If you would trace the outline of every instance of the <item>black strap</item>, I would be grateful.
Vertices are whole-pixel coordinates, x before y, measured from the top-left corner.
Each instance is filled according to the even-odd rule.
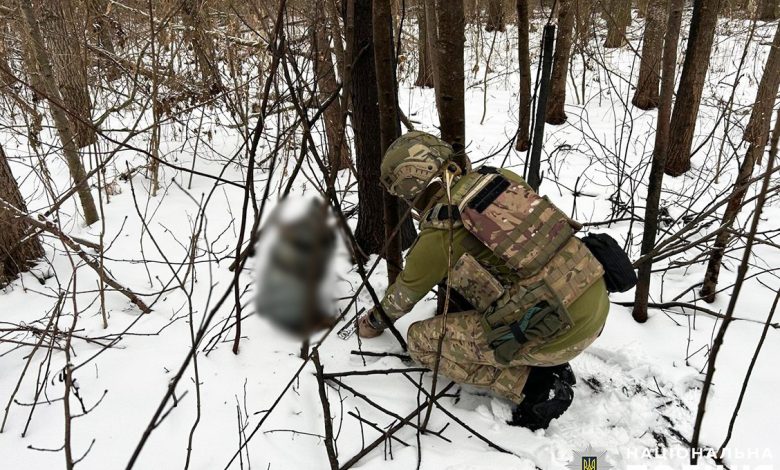
[[[460,220],[460,213],[457,205],[438,205],[429,211],[427,218],[430,221],[434,219],[434,218],[441,221],[450,219],[454,221]]]
[[[486,165],[483,165],[476,170],[477,173],[485,175],[486,174],[494,174],[498,173],[498,169],[495,167],[490,166]]]
[[[526,343],[529,339],[520,328],[519,322],[512,322],[509,326],[511,332],[518,343],[522,344]]]
[[[468,206],[481,213],[501,194],[510,186],[510,182],[504,177],[499,175],[494,178],[473,198],[469,201]]]

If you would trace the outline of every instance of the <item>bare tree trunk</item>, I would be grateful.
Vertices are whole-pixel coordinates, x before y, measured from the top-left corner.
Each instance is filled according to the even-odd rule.
[[[742,138],[750,144],[745,157],[741,164],[735,185],[723,215],[722,225],[725,229],[717,235],[710,257],[700,295],[707,302],[714,302],[720,269],[727,244],[731,238],[730,229],[740,210],[747,189],[746,185],[752,174],[756,163],[760,161],[768,139],[771,117],[771,113],[780,82],[780,27],[776,31],[759,87],[748,126]]]
[[[485,29],[488,32],[496,31],[501,32],[505,32],[505,16],[503,0],[488,0],[488,11]]]
[[[392,23],[391,0],[373,0],[373,36],[379,107],[380,141],[381,154],[383,155],[394,140],[400,136],[400,123],[398,117],[397,92],[394,68],[394,51]],[[399,207],[397,199],[385,191],[383,192],[385,226],[384,230],[385,240],[389,240],[386,256],[389,283],[394,283],[402,268],[400,236],[390,238],[399,222]]]
[[[92,144],[98,140],[91,121],[91,105],[89,92],[86,57],[84,45],[86,41],[83,25],[78,22],[75,7],[71,0],[40,2],[41,22],[45,26],[42,30],[48,48],[50,60],[63,103],[73,115],[67,117],[80,149]]]
[[[673,176],[679,176],[690,169],[690,154],[697,117],[705,79],[709,63],[710,53],[717,22],[720,0],[695,0],[685,58],[670,127],[676,130],[671,137],[665,170],[666,174]]]
[[[424,87],[434,87],[432,62],[430,52],[431,50],[427,35],[427,25],[426,12],[424,0],[418,0],[418,4],[415,8],[418,26],[418,66],[417,77],[415,81],[415,86]]]
[[[44,45],[43,38],[31,4],[31,0],[19,0],[20,5],[30,34],[41,81],[49,101],[49,108],[60,138],[71,176],[76,187],[84,213],[85,222],[88,226],[100,219],[93,200],[87,180],[85,171],[79,155],[72,129],[65,113],[62,108],[63,100],[56,82],[47,50]]]
[[[516,150],[521,151],[526,151],[529,147],[529,132],[531,117],[531,78],[529,44],[529,13],[528,0],[516,0],[518,38],[518,53],[520,85],[519,94],[519,125],[515,145]]]
[[[354,1],[354,37],[346,39],[353,42],[352,49],[356,55],[351,75],[358,79],[352,80],[352,124],[354,131],[359,204],[358,221],[355,234],[358,243],[365,254],[378,254],[384,245],[383,191],[380,183],[380,167],[382,156],[380,141],[381,137],[378,107],[378,95],[373,42],[372,1],[347,0]]]
[[[213,41],[206,33],[209,27],[209,20],[203,15],[202,8],[203,0],[183,0],[181,5],[184,15],[185,25],[188,29],[186,36],[189,40],[193,50],[199,68],[201,73],[204,86],[210,93],[215,94],[222,90],[223,88],[218,66],[218,62],[214,47]]]
[[[437,62],[439,78],[439,83],[436,91],[439,96],[439,116],[441,131],[441,138],[452,145],[456,153],[454,161],[465,168],[468,164],[463,152],[465,148],[465,115],[464,92],[464,55],[465,25],[463,0],[448,0],[440,2],[439,9],[439,16],[438,57]]]
[[[623,46],[626,41],[626,31],[631,22],[631,2],[626,0],[609,0],[608,7],[603,13],[607,23],[607,34],[604,45],[605,48],[618,48]]]
[[[645,255],[654,249],[658,229],[659,207],[668,143],[674,86],[675,71],[677,58],[677,45],[679,37],[684,0],[671,0],[665,29],[666,33],[663,43],[663,73],[662,77],[660,102],[651,169],[648,184],[641,255]],[[636,321],[642,323],[647,320],[647,312],[652,266],[652,259],[639,266],[634,308],[632,314]],[[649,15],[653,15],[651,3]]]
[[[317,6],[317,13],[313,25],[315,60],[314,58],[316,83],[319,89],[319,105],[338,90],[330,38],[328,33],[323,2],[319,0]],[[328,148],[328,159],[331,170],[337,171],[350,167],[350,153],[343,127],[341,98],[336,98],[324,112],[324,123]]]
[[[571,0],[559,0],[558,17],[558,28],[554,56],[554,60],[551,78],[549,100],[545,119],[547,123],[556,125],[563,124],[567,118],[564,108],[566,97],[566,86],[573,31],[574,23],[574,12],[572,8]]]
[[[440,88],[440,76],[438,63],[439,59],[438,52],[438,11],[436,7],[436,0],[420,0],[424,3],[425,13],[426,39],[428,50],[428,57],[432,73],[431,76],[435,90],[435,97],[438,110],[440,106],[439,102],[440,96],[439,90]]]
[[[759,9],[759,15],[758,19],[764,21],[771,21],[777,19],[777,12],[778,0],[761,0],[758,7]]]
[[[86,5],[88,9],[90,21],[97,37],[99,46],[114,55],[115,51],[113,40],[113,24],[108,16],[109,6],[108,0],[86,0]]]
[[[636,89],[631,104],[641,109],[647,110],[657,108],[659,99],[658,90],[659,86],[661,59],[661,53],[666,22],[667,0],[651,0],[648,6],[644,31],[640,67]]]
[[[37,235],[31,235],[32,231],[27,223],[7,210],[0,203],[0,286],[3,286],[12,280],[20,273],[26,271],[31,261],[44,256],[44,250]],[[27,212],[26,206],[13,175],[2,147],[0,145],[0,199],[13,206],[20,211]]]

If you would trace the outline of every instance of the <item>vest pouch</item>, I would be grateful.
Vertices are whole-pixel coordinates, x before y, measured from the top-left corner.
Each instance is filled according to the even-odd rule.
[[[468,253],[464,253],[458,260],[453,267],[450,278],[450,287],[460,294],[480,313],[484,312],[490,308],[505,292],[504,288],[495,277],[482,266],[473,256]]]
[[[508,364],[522,351],[530,351],[535,347],[559,337],[573,326],[573,322],[567,309],[545,281],[541,280],[525,288],[519,286],[514,293],[499,300],[496,307],[487,311],[483,317],[482,322],[488,344],[494,351],[494,356],[499,363]]]

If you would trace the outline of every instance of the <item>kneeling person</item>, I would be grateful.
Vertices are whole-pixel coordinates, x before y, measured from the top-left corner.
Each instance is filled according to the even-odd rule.
[[[433,369],[440,335],[444,332],[439,372],[456,382],[485,388],[515,403],[512,423],[535,429],[547,427],[551,420],[561,415],[572,401],[574,376],[567,363],[591,344],[602,331],[609,308],[602,267],[580,240],[572,235],[581,227],[544,198],[537,195],[519,176],[507,170],[484,167],[471,171],[454,163],[452,147],[436,137],[416,130],[399,138],[389,147],[381,166],[381,180],[389,192],[408,201],[421,215],[419,236],[408,253],[402,273],[388,289],[380,305],[393,322],[411,310],[433,287],[448,277],[449,286],[464,297],[474,309],[413,323],[408,330],[408,347],[413,360]],[[359,320],[359,334],[366,339],[379,335],[386,326],[378,313],[372,310]]]

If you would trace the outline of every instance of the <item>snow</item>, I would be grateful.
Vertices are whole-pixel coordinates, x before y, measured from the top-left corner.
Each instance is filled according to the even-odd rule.
[[[55,239],[46,238],[46,260],[0,293],[0,328],[20,323],[44,328],[60,292],[77,290],[77,334],[107,343],[125,333],[110,349],[74,337],[72,362],[79,395],[88,413],[73,420],[72,447],[80,469],[123,468],[127,462],[191,346],[191,327],[196,330],[234,276],[229,270],[238,236],[242,189],[224,184],[212,193],[213,181],[197,175],[188,191],[186,174],[163,167],[161,195],[150,197],[147,178],[137,173],[105,207],[106,266],[116,280],[140,293],[155,311],[143,316],[119,292],[106,293],[109,329],[103,330],[96,293],[97,275],[83,266],[74,274],[68,254]],[[712,317],[685,309],[651,310],[647,324],[635,324],[628,308],[613,304],[604,333],[588,350],[571,363],[578,378],[572,408],[546,430],[534,432],[508,426],[509,405],[502,400],[467,390],[440,403],[478,432],[512,453],[495,451],[438,410],[432,413],[429,429],[445,431],[420,437],[408,426],[395,435],[408,444],[381,445],[358,463],[360,469],[414,468],[450,470],[560,468],[589,445],[607,451],[607,461],[619,470],[634,465],[682,467],[687,462],[679,436],[690,439],[710,342],[720,324]],[[195,469],[225,468],[248,435],[252,439],[229,468],[329,468],[323,443],[323,418],[313,366],[309,363],[269,415],[267,411],[301,365],[299,341],[281,335],[254,314],[244,318],[239,355],[231,353],[234,309],[232,295],[216,316],[197,354],[200,405],[192,363],[176,389],[178,404],[154,430],[134,468],[183,468],[187,457],[188,437],[198,414],[189,467]],[[620,171],[642,182],[648,177],[655,114],[620,104],[630,99],[630,84],[638,69],[638,59],[628,48],[597,52],[608,70],[591,63],[586,73],[587,95],[577,105],[572,82],[568,91],[568,124],[546,128],[543,192],[583,223],[609,220],[612,196],[642,208],[645,183],[634,186]],[[499,165],[508,151],[507,166],[521,172],[525,156],[503,147],[517,127],[516,34],[511,28],[495,42],[487,91],[481,83],[491,34],[468,31],[467,72],[476,61],[481,69],[467,75],[467,149],[474,160],[498,152],[487,161]],[[63,352],[54,350],[47,377],[44,348],[34,354],[0,437],[0,468],[63,468]],[[702,445],[719,448],[778,282],[775,271],[767,271],[746,281],[732,322],[720,354],[702,433]],[[731,468],[774,464],[780,444],[773,430],[780,417],[776,397],[780,382],[774,362],[780,353],[777,328],[770,328],[740,413],[726,459]],[[670,233],[682,227],[681,217],[699,210],[729,188],[736,175],[736,153],[727,148],[719,181],[712,183],[716,157],[723,134],[722,125],[693,161],[694,169],[684,177],[666,180],[662,201],[674,219]],[[731,88],[745,36],[742,24],[723,23],[719,31],[694,148],[703,142]],[[383,427],[393,421],[344,389],[328,391],[341,464],[380,434],[349,415],[350,410]],[[241,144],[241,133],[220,124],[218,111],[208,110],[200,132],[211,132],[208,147],[198,149],[197,170],[241,182],[244,169],[224,162]],[[402,417],[422,400],[415,386],[401,374],[347,377],[343,381]],[[0,134],[33,214],[52,202],[36,175],[25,176],[41,164],[22,140],[8,132]],[[361,358],[349,353],[359,344],[329,336],[319,350],[326,372],[407,367],[399,358]],[[432,90],[411,88],[413,65],[409,62],[399,94],[402,108],[420,129],[434,131],[437,120]],[[668,301],[702,279],[705,267],[701,262],[653,276],[652,301]],[[5,404],[15,388],[32,348],[1,344],[0,349],[0,404]],[[163,134],[163,153],[185,169],[192,164],[195,115],[186,126],[172,124]],[[735,110],[751,105],[768,47],[754,45],[735,96]],[[625,221],[593,228],[626,242],[634,259],[638,256],[642,225]],[[186,264],[190,239],[203,219],[194,275],[177,288],[176,277],[164,260]],[[102,223],[85,228],[70,200],[60,214],[65,232],[97,241]],[[361,282],[341,247],[336,263],[340,276],[333,297],[349,296]],[[432,316],[436,301],[430,296],[396,324],[403,334],[411,323]],[[65,165],[58,158],[44,157],[60,194],[70,183]],[[754,262],[768,269],[780,262],[777,246],[762,245],[755,248]],[[112,176],[144,161],[143,155],[122,150],[108,172]],[[252,310],[253,258],[239,283],[246,314]],[[361,342],[363,350],[402,352],[391,335]],[[780,207],[774,197],[765,209],[761,230],[778,230]],[[719,286],[732,285],[740,249],[728,255]],[[67,298],[57,327],[66,331],[72,322],[73,300]],[[737,142],[748,111],[733,114],[730,135]],[[379,296],[387,286],[383,262],[371,278]],[[26,432],[22,437],[35,395],[37,375],[44,389]],[[723,312],[730,298],[728,289],[706,308]],[[661,438],[671,447],[665,454],[647,459],[647,452],[657,452]],[[577,85],[584,71],[579,56],[572,60]],[[266,168],[257,172],[257,188],[262,190],[268,177]],[[297,194],[312,194],[312,182],[296,184]],[[5,338],[35,343],[37,337],[26,333]],[[361,291],[357,307],[371,306],[369,293]],[[631,292],[612,296],[612,302],[633,301]],[[756,34],[771,38],[774,26],[760,26]],[[751,220],[752,207],[740,214],[739,226]],[[337,184],[343,189],[354,181],[344,173]],[[538,53],[538,30],[532,34],[532,54]],[[626,156],[626,168],[618,168],[616,154]],[[635,21],[633,47],[642,35]],[[79,415],[82,405],[72,396],[71,405]],[[576,186],[584,195],[575,201],[571,190]],[[313,166],[303,170],[309,178],[317,177]],[[426,373],[422,384],[430,391],[431,377]],[[715,467],[711,459],[701,460],[702,468]],[[107,128],[122,128],[119,116]],[[480,125],[485,92],[487,113]],[[145,136],[132,141],[143,149]],[[476,59],[478,40],[486,41]],[[255,434],[251,434],[261,419],[267,419]],[[680,300],[693,300],[692,290]],[[672,260],[694,257],[689,252]]]

